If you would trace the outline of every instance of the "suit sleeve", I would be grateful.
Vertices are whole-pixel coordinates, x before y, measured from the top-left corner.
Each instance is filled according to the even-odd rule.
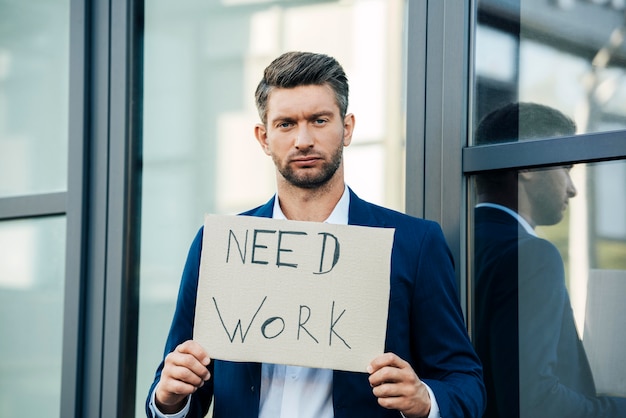
[[[414,367],[418,375],[433,391],[437,400],[442,417],[481,417],[484,410],[485,402],[485,389],[482,378],[482,367],[469,338],[458,298],[458,293],[452,257],[440,227],[434,223],[429,223],[429,228],[418,244],[418,249],[411,314],[411,319],[414,323],[411,336],[412,356],[417,363]]]
[[[195,237],[191,245],[182,275],[176,307],[166,344],[164,352],[164,358],[182,342],[192,339],[197,291],[199,274],[200,258],[202,247],[203,228],[201,228]],[[191,396],[190,409],[187,417],[204,417],[209,408],[213,392],[213,379],[210,379],[205,385],[200,388]],[[149,407],[149,403],[151,395],[159,381],[164,364],[164,359],[158,367],[146,401],[146,413],[148,417],[153,417]]]

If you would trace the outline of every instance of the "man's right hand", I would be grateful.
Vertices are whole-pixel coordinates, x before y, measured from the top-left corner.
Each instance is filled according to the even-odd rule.
[[[163,413],[168,414],[176,413],[183,409],[187,397],[201,387],[210,379],[210,373],[207,368],[211,360],[205,350],[197,343],[192,340],[189,340],[177,346],[175,350],[168,354],[165,359],[160,381],[157,386],[155,396],[156,407]]]

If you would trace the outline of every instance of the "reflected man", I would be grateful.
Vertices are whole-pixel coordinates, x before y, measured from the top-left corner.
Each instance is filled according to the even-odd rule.
[[[577,194],[569,174],[571,165],[536,169],[502,170],[476,175],[478,204],[475,210],[474,251],[475,286],[475,345],[483,363],[488,399],[485,417],[626,417],[626,398],[597,397],[590,367],[576,327],[565,280],[563,261],[556,247],[535,234],[535,226],[558,224],[562,219],[570,198]],[[556,109],[533,103],[513,103],[498,109],[487,115],[478,126],[475,137],[477,145],[516,141],[526,139],[574,135],[576,130],[574,122]]]

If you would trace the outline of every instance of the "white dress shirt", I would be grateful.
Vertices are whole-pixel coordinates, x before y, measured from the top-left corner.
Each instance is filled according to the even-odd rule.
[[[332,388],[333,372],[329,369],[309,368],[305,367],[262,363],[260,406],[259,418],[333,418]],[[341,198],[330,215],[325,222],[330,223],[347,225],[348,221],[349,201],[349,193],[346,187]],[[274,201],[273,219],[286,219],[280,207],[278,197]]]

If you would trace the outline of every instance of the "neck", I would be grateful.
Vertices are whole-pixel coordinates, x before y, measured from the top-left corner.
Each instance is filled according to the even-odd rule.
[[[292,220],[322,222],[328,218],[341,198],[345,189],[345,185],[342,178],[337,181],[330,181],[324,185],[314,189],[305,189],[294,186],[285,182],[278,184],[278,194],[280,207],[287,219]]]

